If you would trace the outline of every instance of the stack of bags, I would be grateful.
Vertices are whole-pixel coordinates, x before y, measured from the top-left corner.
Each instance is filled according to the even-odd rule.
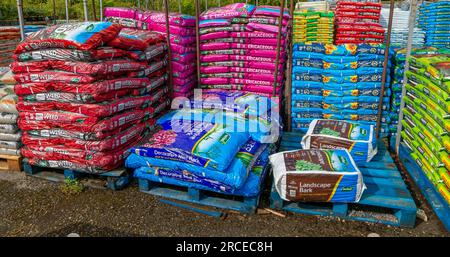
[[[390,42],[391,46],[398,47],[406,47],[408,38],[409,25],[409,21],[410,11],[405,11],[399,8],[394,8],[393,20],[391,34]],[[415,24],[412,42],[412,47],[421,47],[424,45],[425,37],[425,32],[421,29],[417,27],[417,24]],[[389,18],[389,8],[382,8],[381,13],[381,18],[380,22],[386,32],[386,38]]]
[[[335,42],[336,45],[342,44],[379,43],[383,43],[384,37],[384,30],[379,23],[380,19],[381,3],[362,2],[342,1],[338,1],[335,13],[335,33],[336,31]]]
[[[305,132],[313,119],[355,120],[362,124],[375,124],[377,119],[385,49],[383,45],[347,44],[337,46],[326,44],[295,44],[293,56],[292,93],[292,129]],[[389,117],[388,113],[390,101],[390,90],[387,86],[383,100],[383,110],[381,131],[385,137],[388,131]],[[388,72],[386,79],[386,85],[390,85],[390,73]]]
[[[10,71],[9,67],[0,67],[0,155],[11,155],[18,156],[20,155],[21,137],[22,134],[19,130],[17,124],[18,112],[16,108],[17,96],[14,92],[14,86],[16,82],[11,71]]]
[[[0,27],[0,67],[7,66],[12,62],[13,62],[12,56],[15,49],[17,45],[20,41],[21,40],[20,31],[19,27],[7,26],[2,26],[4,27]]]
[[[15,93],[20,97],[16,106],[19,112],[18,126],[23,130],[22,141],[24,145],[21,152],[31,165],[55,168],[65,168],[92,173],[104,172],[121,166],[127,154],[127,149],[139,142],[156,121],[152,119],[169,106],[169,101],[165,98],[168,90],[165,84],[167,53],[161,45],[165,44],[163,36],[152,32],[130,29],[108,22],[82,22],[58,25],[33,33],[17,46],[14,57],[17,61],[10,65],[16,81]]]
[[[282,29],[278,70],[278,74],[275,75],[278,22],[280,15],[280,8],[269,6],[255,6],[249,4],[238,3],[210,9],[200,15],[200,41],[201,84],[202,88],[217,89],[231,89],[258,93],[271,96],[276,79],[276,95],[280,94],[284,79],[284,72],[286,57],[287,39],[290,29],[288,25],[290,17],[288,10],[284,10],[282,16]]]
[[[265,129],[249,131],[249,125],[271,126],[275,129],[279,129],[279,123],[268,123],[260,119],[269,113],[257,106],[269,106],[272,100],[254,94],[228,91],[213,92],[209,91],[203,98],[188,100],[182,103],[191,107],[174,111],[162,117],[157,121],[159,130],[142,144],[131,149],[131,153],[126,162],[126,167],[133,169],[135,177],[161,183],[175,185],[233,195],[252,197],[260,195],[264,179],[267,173],[268,157],[273,149],[273,143],[278,140],[279,134],[269,137]],[[204,108],[211,108],[212,104],[216,107],[211,111]],[[206,121],[207,117],[214,118]]]
[[[334,28],[334,16],[333,12],[327,11],[319,11],[324,8],[320,8],[310,7],[309,1],[304,3],[298,3],[294,12],[293,33],[293,38],[294,42],[305,43],[326,43],[330,44],[333,43],[334,35],[333,36]],[[321,2],[311,2],[314,3],[323,3]]]
[[[430,46],[439,47],[450,47],[450,1],[440,1],[436,2],[423,2],[419,10],[420,11],[419,18],[419,27],[426,32],[426,44]]]
[[[172,58],[171,62],[172,66],[173,86],[173,97],[183,96],[188,97],[193,95],[193,89],[197,86],[196,67],[196,50],[195,17],[188,15],[174,13],[170,13],[169,16],[170,45],[172,53]],[[166,37],[166,20],[165,13],[153,11],[143,11],[129,8],[113,7],[108,7],[104,9],[105,20],[117,23],[127,27],[158,32]]]
[[[392,72],[391,89],[392,93],[391,98],[391,108],[390,113],[391,124],[390,126],[391,136],[395,137],[397,133],[397,129],[401,102],[402,86],[404,83],[404,67],[406,63],[406,48],[395,48],[394,51],[394,55],[392,59],[393,66],[391,70]],[[411,55],[419,56],[421,55],[436,54],[438,53],[438,49],[431,47],[423,47],[419,48],[413,48],[411,51]]]
[[[450,111],[450,79],[448,75],[448,68],[450,64],[450,56],[447,49],[447,54],[429,54],[417,56],[412,56],[409,60],[410,70],[406,72],[407,78],[405,104],[403,111],[404,117],[402,121],[403,128],[402,135],[403,142],[409,147],[412,152],[412,157],[450,205],[450,160],[449,156],[450,150],[450,139],[449,135],[450,129],[449,115]]]

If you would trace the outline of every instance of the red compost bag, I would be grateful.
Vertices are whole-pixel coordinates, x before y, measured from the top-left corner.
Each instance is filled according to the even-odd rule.
[[[31,73],[42,72],[50,68],[50,62],[46,60],[41,60],[39,61],[18,62],[16,61],[12,63],[11,63],[10,67],[12,72],[16,74],[21,73]]]
[[[159,43],[164,42],[165,38],[162,34],[154,32],[147,30],[142,30],[127,28],[125,28],[120,31],[119,35],[109,42],[108,43],[109,46],[126,50],[139,50],[144,51],[150,46]]]
[[[156,61],[148,64],[148,67],[145,69],[140,71],[136,71],[128,73],[129,78],[130,77],[146,77],[151,78],[156,76],[160,76],[166,72],[167,59],[163,59],[165,60]]]
[[[146,50],[142,51],[138,50],[134,51],[128,51],[128,57],[138,61],[149,61],[155,58],[161,58],[165,56],[167,48],[167,45],[164,43],[158,43],[147,48]]]
[[[123,57],[128,56],[128,52],[120,49],[109,47],[101,47],[101,48],[90,50],[64,49],[45,49],[21,53],[13,56],[16,61],[24,62],[27,61],[59,60],[80,61],[89,62],[97,60],[110,59]]]
[[[110,137],[106,138],[102,140],[88,140],[72,139],[57,137],[51,138],[39,137],[33,136],[26,132],[23,133],[22,140],[23,143],[28,146],[32,145],[45,147],[59,145],[63,145],[67,147],[79,149],[83,149],[91,151],[108,151],[122,147],[135,142],[139,140],[145,133],[149,128],[146,123],[140,123]]]
[[[39,158],[45,160],[63,160],[103,169],[107,170],[121,164],[129,154],[128,149],[134,145],[129,144],[122,147],[106,152],[100,152],[81,149],[71,148],[62,145],[48,146],[45,147],[36,145],[30,145],[26,146],[21,149],[22,156],[26,158]]]
[[[139,108],[144,109],[149,107],[154,103],[163,98],[168,91],[167,87],[160,89],[152,95],[132,97],[126,96],[113,101],[106,101],[102,103],[94,103],[92,104],[67,102],[51,101],[47,103],[43,102],[19,101],[16,106],[17,109],[22,112],[37,112],[58,110],[81,114],[94,117],[104,117],[113,115],[126,110]]]
[[[84,132],[90,132],[109,131],[120,128],[125,128],[131,124],[147,120],[148,118],[153,116],[154,108],[150,107],[145,109],[128,111],[105,118],[95,117],[74,113],[62,111],[23,112],[19,112],[18,126],[23,130],[35,130],[59,128],[69,130]]]
[[[122,27],[121,25],[108,22],[80,22],[78,23],[72,23],[55,25],[30,34],[25,40],[17,46],[15,53],[17,54],[28,51],[51,48],[61,48],[85,50],[89,50],[94,49],[114,39],[119,33]]]
[[[115,76],[125,74],[129,72],[134,72],[144,70],[149,67],[146,63],[127,60],[123,59],[123,60],[117,60],[99,61],[94,63],[88,62],[68,61],[64,61],[56,60],[50,61],[50,65],[52,69],[65,71],[77,74],[82,74],[97,77]]]
[[[102,94],[112,92],[120,90],[131,89],[136,89],[146,87],[151,85],[152,81],[148,78],[120,78],[116,79],[99,81],[94,83],[82,84],[71,84],[56,82],[43,82],[31,83],[19,84],[15,85],[15,93],[18,95],[24,95],[41,93],[54,91],[55,92],[63,92],[79,94],[93,94],[91,95]]]
[[[79,94],[60,92],[54,92],[52,91],[43,93],[24,95],[20,95],[18,98],[19,101],[36,102],[50,102],[81,103],[97,103],[105,101],[112,101],[119,98],[132,94],[133,90],[131,89],[125,89],[123,90],[111,91],[111,92],[99,94],[100,93],[84,94]]]
[[[88,75],[69,73],[70,72],[54,71],[42,71],[44,72],[21,73],[14,75],[15,80],[19,83],[47,82],[51,82],[53,83],[57,82],[61,83],[80,84],[91,83],[97,80],[97,78]]]

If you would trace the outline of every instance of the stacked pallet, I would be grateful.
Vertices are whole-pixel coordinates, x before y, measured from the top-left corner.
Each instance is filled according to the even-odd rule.
[[[16,82],[13,77],[12,73],[8,67],[0,67],[0,155],[5,155],[20,156],[21,138],[22,133],[19,130],[17,124],[18,112],[16,108],[17,96],[14,92],[14,86]]]
[[[279,96],[283,84],[286,56],[287,36],[289,32],[288,22],[290,18],[289,12],[285,9],[282,14],[279,7],[265,6],[256,6],[248,4],[237,3],[207,10],[200,15],[200,39],[201,87],[205,89],[218,89],[237,90],[249,92],[254,92],[266,95],[272,94],[276,85],[275,93]],[[279,60],[278,66],[276,68],[278,23],[281,14],[282,26]],[[277,68],[278,72],[274,74]]]
[[[375,124],[377,118],[385,49],[383,45],[347,44],[338,46],[326,44],[295,44],[293,55],[292,94],[292,129],[306,132],[312,119],[321,119],[354,120],[360,123]],[[381,132],[385,135],[388,130],[389,118],[388,114],[391,90],[387,87],[383,100],[383,109]],[[386,81],[386,85],[390,84],[389,72]]]
[[[155,51],[161,44],[165,44],[164,39],[161,35],[148,31],[124,29],[119,25],[108,22],[83,22],[70,24],[56,25],[29,35],[16,49],[15,61],[11,66],[16,82],[15,91],[18,96],[19,126],[23,131],[22,140],[24,144],[21,152],[30,165],[53,168],[61,168],[92,173],[101,173],[121,166],[127,154],[127,149],[140,141],[154,124],[154,118],[170,104],[165,97],[167,90],[165,83],[167,56],[166,51]]]
[[[404,118],[402,121],[403,128],[402,135],[402,140],[412,152],[411,156],[422,169],[422,170],[446,201],[450,204],[450,160],[449,156],[450,150],[450,139],[449,135],[450,129],[449,117],[450,109],[450,102],[449,90],[450,80],[448,76],[448,67],[450,64],[450,55],[439,53],[413,56],[409,60],[410,70],[406,72],[407,78],[405,104],[403,111]]]
[[[419,9],[419,27],[426,32],[426,44],[430,46],[441,47],[450,47],[450,32],[449,28],[450,24],[450,1],[439,1],[437,2],[423,2]]]
[[[379,3],[374,3],[365,1],[361,2],[343,1],[338,1],[335,11],[335,32],[336,30],[335,41],[335,45],[344,44],[379,43],[383,43],[384,37],[384,30],[380,24],[380,14],[382,5]]]
[[[193,93],[193,90],[197,83],[196,70],[196,48],[195,25],[195,17],[177,13],[169,13],[169,19],[170,45],[172,53],[172,61],[171,59],[173,82],[173,97],[184,96],[190,97]],[[158,32],[166,37],[166,20],[165,13],[153,11],[143,11],[136,9],[117,7],[108,7],[104,9],[105,20],[117,23],[127,27]]]

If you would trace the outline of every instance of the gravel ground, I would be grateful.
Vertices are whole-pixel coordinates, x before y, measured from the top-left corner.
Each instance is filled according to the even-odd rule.
[[[188,211],[159,202],[155,197],[139,192],[137,186],[133,185],[121,191],[115,191],[86,188],[83,192],[76,194],[63,193],[61,185],[43,180],[27,176],[22,172],[0,172],[0,236],[66,236],[70,233],[77,233],[81,236],[350,236],[365,237],[372,232],[383,236],[450,236],[424,202],[419,195],[417,203],[420,208],[424,209],[428,217],[428,222],[417,220],[417,226],[413,229],[399,228],[375,224],[349,221],[296,214],[288,215],[284,218],[272,214],[258,215],[244,215],[232,213],[223,220]]]

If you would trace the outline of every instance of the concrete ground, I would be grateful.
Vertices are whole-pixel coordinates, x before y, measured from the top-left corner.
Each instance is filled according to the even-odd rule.
[[[62,185],[27,176],[22,172],[0,172],[0,236],[66,236],[70,233],[76,233],[82,236],[235,236],[348,236],[365,237],[371,233],[376,233],[383,237],[388,236],[449,236],[437,218],[416,189],[412,187],[412,193],[417,200],[418,207],[424,210],[428,219],[427,223],[418,218],[416,227],[412,229],[400,228],[389,226],[296,214],[288,214],[284,218],[272,214],[256,215],[244,215],[231,213],[223,220],[188,211],[159,202],[155,197],[139,192],[137,185],[133,185],[121,191],[115,191],[87,188],[82,193],[71,193],[63,192]]]

